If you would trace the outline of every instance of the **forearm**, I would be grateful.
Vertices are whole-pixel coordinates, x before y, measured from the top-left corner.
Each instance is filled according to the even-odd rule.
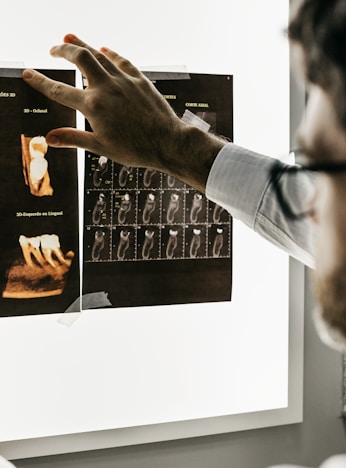
[[[174,137],[168,139],[167,146],[161,149],[162,153],[158,158],[158,170],[169,174],[184,182],[203,193],[205,193],[206,184],[211,167],[216,157],[227,141],[214,135],[203,131],[195,127],[183,124],[176,131]]]

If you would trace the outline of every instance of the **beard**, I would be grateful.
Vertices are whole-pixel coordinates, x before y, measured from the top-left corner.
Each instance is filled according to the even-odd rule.
[[[317,301],[317,306],[314,314],[315,324],[321,339],[329,346],[340,351],[346,351],[346,266],[342,265],[331,273],[325,275],[319,274],[318,270],[313,272],[313,282],[315,294]]]

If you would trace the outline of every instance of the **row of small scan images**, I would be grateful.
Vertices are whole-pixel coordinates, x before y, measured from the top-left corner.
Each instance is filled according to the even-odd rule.
[[[87,154],[85,165],[85,185],[90,188],[107,188],[111,187],[124,188],[185,188],[186,184],[171,176],[152,169],[137,168],[121,165],[109,160],[104,156],[98,156]]]
[[[174,192],[157,194],[151,191],[147,193],[140,192],[134,194],[127,192],[114,194],[87,192],[85,200],[85,225],[100,224],[106,225],[141,224],[148,224],[152,223],[156,224],[193,223],[207,223],[211,222],[217,224],[224,222],[228,222],[230,217],[229,213],[220,206],[209,201],[203,196],[197,192],[185,194],[181,194]]]
[[[84,262],[149,260],[170,259],[229,258],[231,254],[231,228],[229,224],[216,226],[210,225],[161,227],[157,226],[142,226],[137,228],[130,226],[107,228],[87,227],[84,233]]]

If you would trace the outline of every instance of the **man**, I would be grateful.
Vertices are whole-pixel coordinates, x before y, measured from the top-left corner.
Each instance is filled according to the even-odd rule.
[[[295,58],[297,70],[309,84],[306,114],[299,131],[300,148],[305,156],[308,167],[287,167],[266,156],[258,155],[183,123],[175,114],[149,81],[127,60],[105,47],[97,51],[72,35],[65,36],[64,44],[51,48],[51,54],[56,57],[62,57],[77,65],[88,81],[87,90],[76,89],[49,79],[32,70],[25,70],[22,77],[32,86],[50,98],[82,112],[91,124],[93,133],[72,129],[54,129],[45,136],[49,145],[82,147],[94,153],[104,155],[126,166],[145,167],[168,173],[205,193],[208,198],[227,209],[231,214],[292,255],[311,266],[315,263],[314,273],[319,310],[315,320],[322,339],[340,350],[346,350],[346,213],[344,208],[346,197],[346,0],[304,0],[299,2],[290,22],[288,32]],[[338,466],[332,461],[322,466]]]

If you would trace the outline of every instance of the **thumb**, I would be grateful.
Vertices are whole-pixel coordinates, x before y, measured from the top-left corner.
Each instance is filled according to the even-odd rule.
[[[71,128],[59,128],[50,131],[46,136],[46,140],[48,145],[54,147],[61,147],[80,148],[87,149],[93,152],[97,152],[99,146],[92,132],[83,131]]]

